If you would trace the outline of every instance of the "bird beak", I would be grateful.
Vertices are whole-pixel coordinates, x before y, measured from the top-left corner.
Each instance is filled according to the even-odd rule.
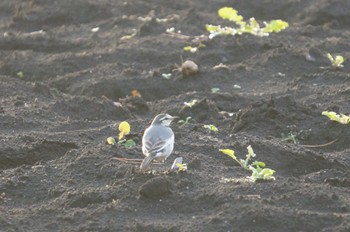
[[[171,119],[174,120],[180,118],[177,116],[171,116]]]

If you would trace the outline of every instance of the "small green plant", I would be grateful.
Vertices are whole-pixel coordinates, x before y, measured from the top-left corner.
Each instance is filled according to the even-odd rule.
[[[222,35],[240,35],[246,33],[261,37],[265,36],[269,36],[269,33],[276,32],[276,33],[287,28],[289,25],[288,23],[279,19],[268,22],[264,22],[264,26],[262,28],[259,24],[254,18],[250,18],[248,22],[244,21],[243,16],[239,15],[237,10],[230,7],[223,7],[218,10],[218,15],[223,19],[231,21],[235,23],[238,27],[223,27],[219,25],[215,25],[207,24],[205,29],[210,33],[209,38],[212,39],[217,36]]]
[[[189,102],[184,102],[184,105],[191,108],[199,101],[196,99],[194,99]]]
[[[292,142],[294,144],[299,144],[298,137],[297,139],[298,134],[292,131],[291,131],[286,135],[282,134],[283,139],[282,140],[282,141],[287,142]]]
[[[202,126],[210,132],[216,132],[214,133],[218,132],[218,128],[215,126],[211,124],[209,125],[204,125]]]
[[[334,57],[329,53],[327,53],[327,58],[330,60],[331,64],[332,67],[337,69],[340,68],[344,67],[343,63],[345,60],[343,56],[338,55]]]
[[[192,119],[192,117],[188,116],[190,117],[188,117],[184,120],[180,120],[179,119],[178,124],[184,124],[182,125],[189,124]]]
[[[187,164],[179,163],[177,163],[176,166],[177,166],[179,171],[184,171],[182,172],[187,171]]]
[[[16,73],[17,77],[20,77],[18,78],[22,79],[24,78],[24,74],[23,71],[20,71]]]
[[[348,116],[344,114],[340,114],[340,115],[334,112],[330,111],[324,111],[323,110],[322,115],[326,116],[333,121],[335,121],[342,124],[350,124],[350,115]]]
[[[198,51],[198,49],[207,47],[203,44],[201,43],[199,43],[199,45],[195,47],[190,46],[186,46],[182,49],[185,51],[189,52],[194,53]]]
[[[275,177],[273,176],[275,172],[274,170],[267,168],[265,168],[265,163],[260,161],[251,161],[252,158],[256,156],[250,144],[247,148],[248,153],[245,160],[243,159],[239,159],[235,156],[234,151],[235,150],[225,149],[220,149],[219,151],[229,156],[239,164],[243,168],[252,172],[252,174],[249,178],[254,181],[259,180],[275,180]]]
[[[219,88],[213,87],[215,88],[211,88],[211,92],[214,93],[216,93],[220,91],[220,88]]]

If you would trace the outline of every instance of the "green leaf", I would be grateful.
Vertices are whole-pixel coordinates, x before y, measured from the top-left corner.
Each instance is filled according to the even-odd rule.
[[[259,161],[255,161],[252,163],[252,166],[254,166],[263,168],[267,165],[263,162]]]
[[[184,105],[191,108],[192,107],[199,101],[196,99],[194,99],[189,102],[184,102]]]
[[[260,173],[262,176],[266,178],[266,177],[270,177],[273,176],[273,175],[275,172],[276,171],[269,168],[264,168]]]
[[[205,26],[207,31],[210,32],[215,32],[219,31],[219,27],[217,26],[212,25],[210,24],[206,24]]]
[[[191,52],[194,53],[199,49],[197,47],[187,46],[186,46],[182,49],[185,51]]]
[[[266,24],[265,28],[262,30],[265,32],[276,32],[276,33],[281,31],[282,30],[286,29],[289,25],[288,23],[279,19],[277,20],[273,20],[269,22],[271,23]]]
[[[130,139],[126,141],[125,142],[123,145],[128,148],[131,148],[136,146],[136,144],[134,140]]]
[[[342,57],[344,56],[336,56],[335,59],[335,63],[337,67],[343,67],[342,63],[346,60]]]
[[[17,77],[21,78],[22,80],[24,77],[24,73],[21,71],[20,71],[16,73]]]
[[[210,131],[214,132],[218,132],[217,126],[216,128],[215,126],[211,124],[209,125],[204,125],[202,126]]]
[[[256,155],[254,152],[254,151],[251,146],[250,144],[247,148],[248,154],[247,153],[247,158],[250,157],[255,157]]]
[[[177,163],[176,164],[176,165],[179,169],[179,171],[186,171],[187,169],[187,164]]]

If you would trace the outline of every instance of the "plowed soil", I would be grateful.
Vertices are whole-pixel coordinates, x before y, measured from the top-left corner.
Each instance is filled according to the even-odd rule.
[[[325,110],[348,114],[350,110],[350,66],[348,60],[340,70],[332,68],[325,54],[329,53],[350,58],[350,1],[340,0],[267,0],[203,1],[81,0],[1,0],[0,8],[0,231],[350,231],[350,126],[336,123],[321,114]],[[162,172],[163,166],[154,164],[154,172],[141,173],[137,165],[113,160],[112,158],[142,159],[141,144],[142,133],[154,116],[163,112],[185,119],[191,117],[187,125],[175,122],[171,125],[175,134],[175,150],[165,163],[169,168],[175,158],[181,156],[188,165],[187,172]],[[234,7],[247,19],[254,17],[260,22],[281,18],[290,24],[286,30],[263,37],[249,35],[218,37],[209,41],[205,23],[229,25],[217,16],[217,9],[226,6]],[[252,146],[259,160],[275,171],[276,180],[252,182],[247,179],[250,173],[239,166],[229,157],[219,152],[221,148],[234,149],[238,158],[244,158],[248,144]],[[118,136],[118,124],[125,119],[131,124],[131,134],[127,137],[136,141],[136,147],[112,146],[105,143],[108,136]],[[200,73],[185,78],[174,69],[188,58],[199,65]],[[183,51],[184,46],[198,46],[200,39],[205,46],[194,53]],[[206,124],[214,124],[219,132],[210,132],[202,126]],[[183,104],[194,99],[199,100],[192,108]],[[141,96],[132,96],[131,90],[137,90]],[[170,74],[172,78],[166,79],[162,74]],[[166,33],[173,26],[176,32]],[[219,92],[212,92],[211,88],[219,88]]]

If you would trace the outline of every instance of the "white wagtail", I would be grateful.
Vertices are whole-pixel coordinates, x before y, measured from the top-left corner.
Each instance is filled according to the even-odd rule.
[[[169,127],[172,121],[176,118],[168,114],[158,114],[153,120],[151,124],[145,131],[142,140],[142,153],[146,156],[142,162],[140,168],[143,171],[148,169],[153,160],[160,161],[164,163],[167,158],[169,157],[173,150],[174,146],[174,134],[171,128]]]

